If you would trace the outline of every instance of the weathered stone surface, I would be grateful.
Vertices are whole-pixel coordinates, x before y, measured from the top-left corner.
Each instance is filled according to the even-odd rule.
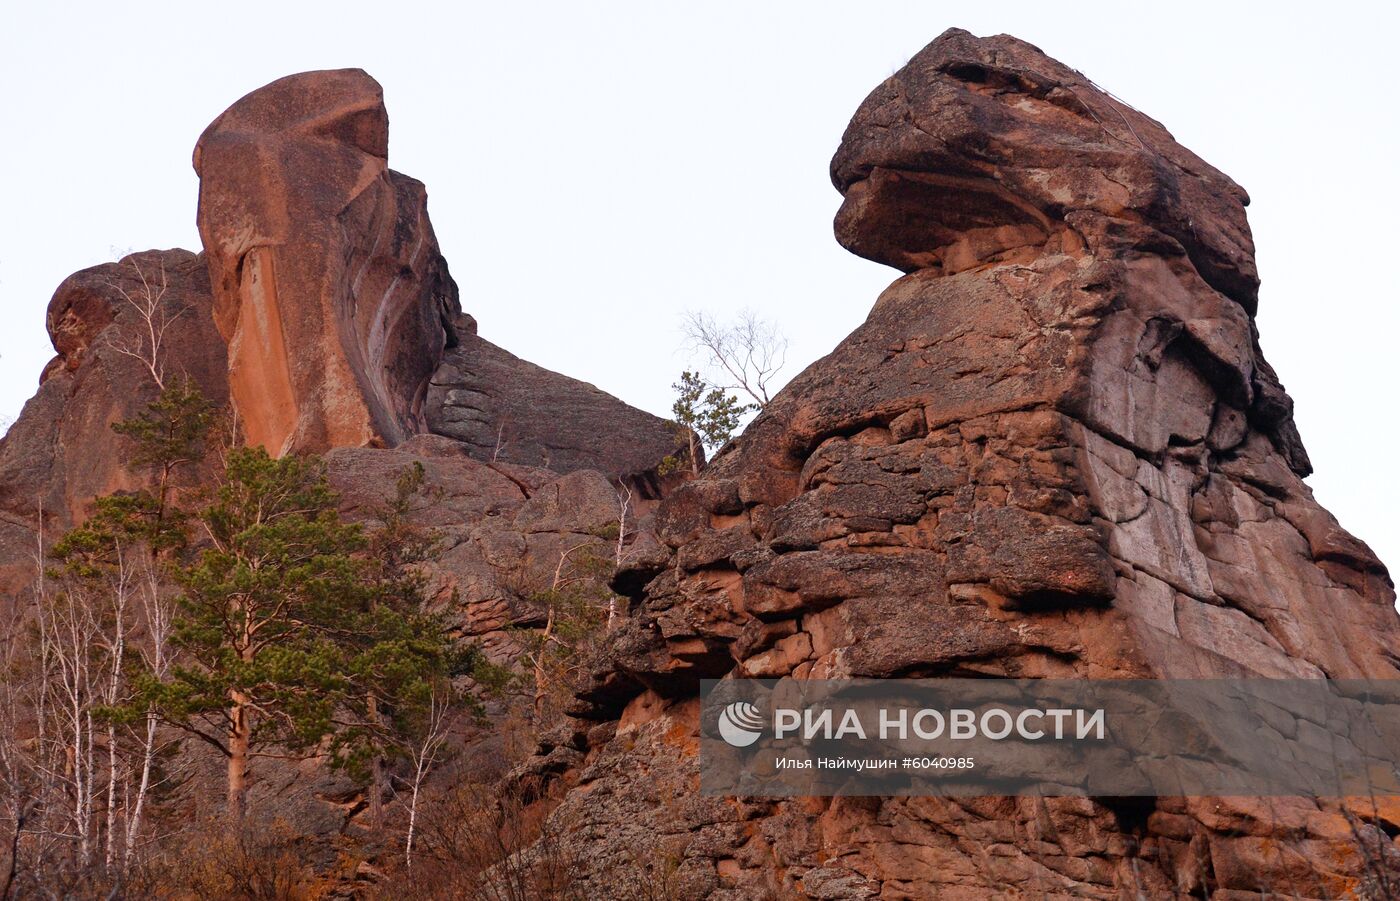
[[[442,436],[419,434],[394,449],[339,448],[326,455],[331,483],[341,495],[343,511],[352,519],[370,519],[392,499],[398,475],[416,463],[424,467],[424,490],[409,518],[416,524],[433,530],[440,539],[436,558],[425,566],[434,602],[462,634],[478,640],[489,657],[500,663],[515,663],[520,649],[510,630],[533,625],[542,614],[532,595],[549,588],[561,564],[566,575],[589,556],[611,562],[622,512],[617,489],[598,471],[582,470],[562,475],[550,470],[474,459],[462,444]],[[627,529],[635,528],[636,507],[628,510]]]
[[[476,322],[469,316],[459,316],[454,324],[458,339],[432,377],[426,400],[426,421],[430,431],[460,440],[476,459],[547,468],[560,473],[589,468],[637,484],[651,497],[662,489],[654,471],[660,460],[681,450],[682,444],[674,428],[662,419],[629,406],[592,385],[542,368],[518,357],[476,335]]]
[[[112,433],[111,424],[137,414],[159,391],[141,356],[150,350],[150,330],[137,308],[151,298],[156,319],[167,323],[162,344],[162,373],[166,378],[189,377],[217,404],[227,399],[224,347],[211,318],[212,300],[204,258],[183,250],[141,252],[73,274],[58,287],[48,307],[47,327],[57,354],[45,368],[39,389],[0,443],[0,595],[12,595],[33,578],[41,511],[49,538],[83,518],[93,496],[133,486],[138,478],[124,469],[125,440]]]
[[[218,326],[228,343],[230,391],[248,441],[275,454],[375,444],[392,446],[425,429],[423,405],[428,380],[453,339],[449,318],[459,312],[457,293],[428,222],[424,185],[387,168],[388,121],[379,84],[360,69],[301,73],[278,80],[242,98],[206,128],[194,151],[194,166],[200,177],[199,228],[208,256]]]
[[[579,694],[576,712],[586,723],[617,721],[617,730],[591,729],[583,763],[563,777],[557,817],[588,816],[604,826],[576,837],[584,859],[606,861],[647,830],[673,836],[699,879],[693,897],[993,897],[1337,896],[1360,886],[1367,868],[1338,801],[1291,801],[1278,810],[1231,799],[891,799],[695,800],[692,810],[658,800],[695,795],[696,681],[712,676],[980,675],[1034,677],[1400,677],[1395,591],[1383,565],[1314,501],[1301,477],[1310,470],[1285,393],[1262,355],[1252,317],[1258,284],[1242,189],[1176,143],[1164,129],[1026,43],[950,30],[879,87],[856,113],[831,167],[844,199],[835,230],[847,248],[909,272],[882,294],[863,326],[781,392],[738,441],[656,511],[656,553],[625,566],[616,583],[632,593],[632,612]],[[1372,816],[1360,829],[1393,857],[1395,825]]]

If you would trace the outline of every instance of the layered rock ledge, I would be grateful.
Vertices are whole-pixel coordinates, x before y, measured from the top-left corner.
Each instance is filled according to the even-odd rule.
[[[831,166],[842,199],[835,235],[851,251],[907,272],[878,298],[865,324],[783,390],[731,448],[659,507],[651,551],[620,572],[616,585],[632,594],[632,615],[577,697],[575,728],[546,747],[522,779],[550,784],[560,822],[578,822],[577,854],[602,872],[648,841],[676,856],[683,897],[974,898],[1020,894],[1049,897],[1261,897],[1267,892],[1331,898],[1363,886],[1369,870],[1353,826],[1392,856],[1400,811],[1372,808],[1350,821],[1336,801],[1223,799],[858,798],[771,800],[697,797],[697,681],[703,677],[1002,676],[1029,678],[1400,677],[1400,624],[1388,570],[1315,501],[1302,479],[1311,467],[1292,419],[1292,403],[1263,355],[1254,318],[1258,284],[1242,189],[1175,141],[1163,127],[1025,42],[949,30],[873,91],[854,116]]]

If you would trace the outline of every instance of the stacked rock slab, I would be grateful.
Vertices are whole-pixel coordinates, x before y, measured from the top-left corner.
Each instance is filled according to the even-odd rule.
[[[662,503],[649,550],[636,555],[616,583],[633,595],[632,614],[578,696],[574,731],[542,749],[533,771],[557,777],[558,821],[573,824],[577,858],[601,873],[650,846],[673,861],[680,895],[699,898],[1264,897],[1332,897],[1366,888],[1375,853],[1394,867],[1400,809],[1365,804],[1350,821],[1336,802],[1297,799],[871,798],[767,800],[697,796],[697,681],[704,677],[992,676],[1085,678],[1264,677],[1397,678],[1400,622],[1387,569],[1313,500],[1290,401],[1261,352],[1254,320],[1258,283],[1242,188],[1177,143],[1165,129],[1030,45],[1005,35],[983,39],[953,29],[936,40],[872,93],[855,114],[831,167],[842,198],[836,237],[853,252],[904,270],[853,334],[792,382],[706,472]]]

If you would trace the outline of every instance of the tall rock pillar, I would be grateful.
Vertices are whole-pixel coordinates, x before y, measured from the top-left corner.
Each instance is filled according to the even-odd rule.
[[[450,320],[459,310],[456,292],[427,217],[424,185],[387,168],[388,120],[380,85],[362,70],[306,72],[280,79],[242,98],[212,123],[197,142],[193,162],[200,179],[198,226],[207,252],[218,328],[229,344],[229,375],[232,398],[248,442],[278,454],[346,446],[393,445],[426,428],[422,407],[429,381],[452,337]]]

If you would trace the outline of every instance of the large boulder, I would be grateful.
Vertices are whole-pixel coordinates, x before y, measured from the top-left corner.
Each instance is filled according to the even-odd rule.
[[[426,191],[421,183],[388,169],[388,118],[379,84],[361,70],[307,72],[280,79],[242,98],[206,128],[194,151],[194,166],[200,177],[198,226],[207,253],[215,300],[215,321],[228,343],[229,386],[247,440],[276,454],[351,446],[394,445],[425,429],[422,408],[428,381],[453,338],[448,319],[459,311],[456,288],[439,251],[426,211]]]
[[[832,181],[844,196],[836,221],[837,239],[855,253],[909,271],[930,268],[955,271],[990,255],[1038,245],[1067,213],[1083,209],[1150,225],[1179,244],[1203,278],[1217,290],[1253,310],[1259,284],[1244,207],[1249,199],[1242,187],[1176,142],[1163,126],[1101,90],[1090,79],[1009,35],[980,38],[954,28],[913,58],[901,71],[876,88],[855,113],[831,165]]]
[[[1283,677],[1396,678],[1400,622],[1387,569],[1315,501],[1301,477],[1310,470],[1284,390],[1262,355],[1253,319],[1256,279],[1243,190],[1176,143],[1165,130],[1030,45],[1007,36],[980,39],[955,29],[939,37],[874,92],[856,113],[831,167],[843,200],[836,235],[851,250],[908,271],[881,295],[863,326],[792,382],[703,474],[660,504],[653,553],[625,567],[615,584],[633,593],[632,613],[578,695],[573,745],[585,763],[563,776],[558,822],[585,822],[572,838],[579,858],[601,873],[648,836],[665,836],[688,897],[985,897],[1015,894],[1111,898],[1260,892],[1334,898],[1361,885],[1369,865],[1356,836],[1396,856],[1394,821],[1358,825],[1328,801],[906,798],[747,800],[697,797],[697,684],[702,677],[985,676],[1083,678]]]

